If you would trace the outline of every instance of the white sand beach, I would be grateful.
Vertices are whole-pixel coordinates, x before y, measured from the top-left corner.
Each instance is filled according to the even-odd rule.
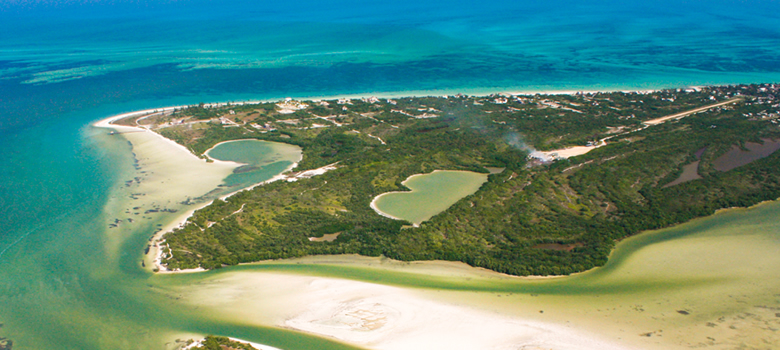
[[[378,214],[384,217],[395,220],[405,220],[386,213],[382,211],[377,208],[376,203],[381,197],[387,194],[394,193],[401,193],[401,191],[391,191],[393,192],[389,192],[378,195],[371,200],[370,204],[370,208],[376,212]]]

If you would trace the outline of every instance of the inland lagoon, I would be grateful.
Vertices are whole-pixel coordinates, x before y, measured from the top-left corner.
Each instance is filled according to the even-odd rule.
[[[756,160],[764,158],[770,155],[779,149],[780,149],[780,140],[762,139],[762,143],[746,142],[744,146],[735,145],[727,152],[714,161],[713,166],[716,170],[723,171],[728,171],[733,169],[750,163]]]
[[[267,180],[283,172],[291,170],[301,159],[302,151],[300,147],[288,144],[256,140],[239,140],[224,142],[216,145],[205,153],[209,157],[224,161],[230,161],[244,164],[235,169],[231,175],[225,179],[224,185],[231,188],[243,188],[248,184],[259,183]]]
[[[417,225],[448,208],[459,200],[476,192],[487,179],[487,174],[464,171],[444,171],[438,170],[428,174],[419,174],[411,176],[401,183],[412,191],[392,192],[379,195],[373,200],[371,205],[379,214],[393,218],[405,220]]]

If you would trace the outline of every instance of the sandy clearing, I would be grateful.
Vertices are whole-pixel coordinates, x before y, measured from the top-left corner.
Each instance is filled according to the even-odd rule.
[[[585,154],[597,148],[605,146],[606,144],[605,140],[601,140],[597,145],[589,146],[578,146],[544,152],[540,152],[548,158],[568,158]]]

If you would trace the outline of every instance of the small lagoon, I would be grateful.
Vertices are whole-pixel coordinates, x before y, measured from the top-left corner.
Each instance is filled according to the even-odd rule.
[[[372,207],[381,215],[412,222],[417,225],[444,211],[459,200],[476,192],[487,179],[487,174],[464,171],[438,171],[428,174],[416,174],[401,183],[412,190],[407,192],[390,192],[377,196],[372,203]]]
[[[259,140],[239,140],[220,143],[206,152],[207,156],[218,160],[235,162],[245,164],[235,169],[224,181],[224,186],[230,189],[237,189],[268,180],[273,177],[292,168],[296,162],[300,161],[302,154],[301,148],[293,145]]]

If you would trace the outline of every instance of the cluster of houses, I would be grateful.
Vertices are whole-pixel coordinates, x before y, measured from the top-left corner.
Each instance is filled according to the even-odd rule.
[[[285,100],[276,104],[279,109],[279,113],[284,114],[291,114],[299,110],[306,109],[308,105],[299,101],[294,100],[291,98],[286,98]]]

